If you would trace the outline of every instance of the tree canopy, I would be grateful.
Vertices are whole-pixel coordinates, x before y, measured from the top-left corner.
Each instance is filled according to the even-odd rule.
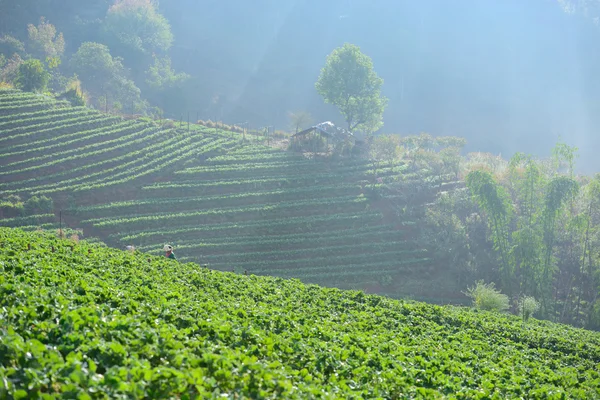
[[[47,86],[49,79],[49,75],[41,61],[36,59],[30,59],[19,65],[16,81],[16,86],[25,91],[43,91]]]
[[[157,51],[167,51],[171,46],[173,41],[173,37],[170,26],[166,18],[157,11],[153,2],[149,0],[117,0],[109,9],[104,22],[104,27],[107,32],[117,38],[120,43],[127,49],[147,54]]]
[[[86,42],[81,45],[70,61],[70,66],[73,72],[77,74],[83,83],[84,88],[98,101],[100,97],[104,97],[104,101],[109,101],[105,96],[110,96],[113,102],[119,102],[128,105],[140,102],[140,91],[133,81],[127,77],[126,71],[120,58],[112,56],[107,46],[98,43]]]
[[[40,17],[40,23],[36,26],[29,23],[28,28],[29,46],[33,54],[38,57],[45,58],[60,58],[63,54],[65,50],[65,41],[62,33],[57,33],[55,26],[46,21],[44,17]]]
[[[327,58],[325,67],[322,69],[316,85],[316,89],[326,102],[337,106],[344,117],[350,132],[357,129],[366,131],[370,133],[375,131],[383,125],[382,117],[388,100],[380,94],[383,81],[374,71],[371,58],[362,53],[357,45],[347,44],[334,50]]]

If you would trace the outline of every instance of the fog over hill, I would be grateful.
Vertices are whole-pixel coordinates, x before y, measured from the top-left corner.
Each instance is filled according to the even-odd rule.
[[[567,13],[554,1],[524,1],[481,2],[472,0],[419,2],[413,1],[319,0],[223,1],[195,2],[180,0],[160,4],[173,27],[176,38],[174,61],[190,74],[201,69],[200,86],[224,93],[228,100],[224,115],[231,119],[247,119],[259,124],[285,124],[287,111],[307,109],[318,119],[329,119],[338,113],[331,107],[326,107],[314,89],[314,83],[328,53],[345,42],[355,43],[373,59],[377,71],[384,79],[383,93],[391,99],[385,115],[383,132],[417,133],[423,131],[438,135],[458,135],[468,137],[469,149],[508,154],[518,150],[546,155],[559,136],[581,149],[581,167],[589,172],[600,167],[592,149],[599,144],[596,132],[600,107],[600,82],[596,75],[600,67],[599,28],[589,19]]]
[[[600,4],[597,0],[414,1],[402,0],[171,0],[158,2],[160,11],[169,21],[174,37],[171,48],[165,54],[171,56],[174,69],[191,75],[183,91],[174,91],[179,98],[160,105],[170,117],[177,119],[189,112],[204,119],[222,118],[229,123],[247,121],[254,127],[273,125],[280,129],[289,127],[288,112],[308,110],[316,119],[342,122],[337,109],[324,103],[313,87],[327,55],[335,48],[347,42],[359,45],[362,51],[373,59],[375,70],[384,79],[383,94],[390,99],[384,118],[383,133],[450,135],[464,136],[469,140],[467,150],[486,151],[509,156],[517,150],[545,156],[560,135],[567,143],[581,148],[580,168],[585,172],[597,171],[600,166],[593,149],[600,144],[596,130],[600,121],[600,81],[596,76],[600,68],[599,26]],[[148,51],[143,57],[122,49],[122,45],[106,34],[103,24],[112,1],[0,0],[0,35],[9,34],[26,41],[28,23],[36,23],[43,15],[65,36],[67,57],[71,56],[85,40],[107,44],[113,55],[121,56],[145,99],[161,101],[144,87],[144,72],[152,60]],[[61,68],[69,66],[66,57]]]

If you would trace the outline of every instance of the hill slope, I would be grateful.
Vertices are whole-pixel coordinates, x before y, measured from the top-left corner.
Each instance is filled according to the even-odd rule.
[[[392,300],[359,292],[322,288],[292,280],[240,275],[215,271],[138,253],[134,254],[58,239],[47,234],[0,228],[0,397],[37,398],[45,395],[87,398],[148,397],[154,398],[239,397],[264,398],[349,398],[452,397],[485,398],[527,397],[552,398],[596,398],[600,396],[600,334],[541,321],[521,322],[518,318],[456,308]]]
[[[424,245],[416,240],[417,216],[406,213],[399,218],[378,195],[382,183],[420,179],[401,163],[376,165],[362,158],[307,158],[301,155],[273,149],[254,140],[251,145],[237,133],[193,125],[190,130],[163,126],[148,120],[129,120],[83,108],[72,108],[32,94],[15,91],[0,91],[0,196],[19,195],[25,200],[32,196],[50,196],[54,201],[54,212],[0,220],[0,226],[54,227],[60,210],[69,227],[79,228],[115,247],[135,246],[141,250],[158,254],[165,243],[174,244],[179,259],[209,265],[211,269],[247,271],[257,274],[299,278],[306,282],[391,294],[427,296],[440,301],[458,291],[444,268],[436,269]]]

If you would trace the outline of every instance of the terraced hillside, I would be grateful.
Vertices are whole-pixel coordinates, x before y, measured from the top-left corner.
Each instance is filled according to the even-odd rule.
[[[82,108],[74,108],[44,100],[42,109],[33,109],[40,101],[37,96],[12,91],[0,93],[0,190],[2,195],[48,196],[54,199],[55,212],[62,208],[66,222],[115,246],[133,245],[142,250],[158,254],[164,243],[174,244],[177,256],[184,261],[195,261],[215,269],[300,278],[305,281],[345,288],[396,290],[415,276],[431,276],[433,266],[425,250],[414,238],[410,217],[400,218],[380,207],[373,196],[382,186],[376,183],[409,178],[404,165],[375,165],[364,159],[307,158],[261,145],[243,143],[239,134],[200,127],[189,130],[163,127],[151,121],[128,120]],[[54,226],[56,219],[51,213],[1,220],[3,226]],[[421,282],[435,291],[435,281]]]

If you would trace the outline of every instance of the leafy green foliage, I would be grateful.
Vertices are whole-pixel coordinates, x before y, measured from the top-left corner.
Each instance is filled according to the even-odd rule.
[[[448,397],[485,398],[538,397],[593,398],[599,396],[600,378],[596,365],[600,360],[600,338],[597,333],[536,321],[523,326],[516,317],[394,300],[353,291],[326,289],[292,280],[247,276],[213,271],[194,264],[183,264],[134,252],[123,252],[37,233],[0,229],[0,397],[17,398],[116,398],[120,397],[183,398],[233,397],[246,398],[435,398]]]
[[[28,215],[49,213],[53,212],[53,201],[51,198],[44,196],[33,196],[26,201],[25,200],[24,207],[25,213]]]
[[[169,49],[173,41],[173,36],[171,32],[169,22],[157,10],[154,4],[151,0],[115,0],[115,2],[109,9],[104,22],[104,29],[110,34],[117,38],[120,43],[129,51],[135,51],[149,54],[156,51],[165,51]]]
[[[64,52],[65,48],[65,41],[62,33],[57,33],[55,26],[46,21],[44,17],[41,17],[38,26],[31,24],[28,25],[28,35],[29,39],[28,46],[31,50],[33,56],[43,59],[60,59]]]
[[[101,97],[104,97],[104,102],[109,101],[110,104],[118,102],[129,106],[142,104],[140,90],[131,79],[128,78],[121,59],[117,57],[113,58],[108,47],[98,43],[87,42],[82,44],[75,54],[71,57],[70,66],[74,73],[76,73],[81,80],[85,89],[90,92],[97,105],[103,109],[107,106],[101,102]]]
[[[474,307],[482,310],[495,311],[506,311],[509,307],[509,300],[507,295],[500,293],[495,287],[494,282],[487,284],[482,281],[477,281],[474,287],[469,287],[465,293],[468,297],[472,298]]]
[[[469,173],[466,178],[466,183],[474,198],[478,204],[488,217],[495,249],[499,252],[502,264],[502,271],[504,282],[509,286],[512,275],[514,266],[511,260],[510,254],[509,231],[509,224],[512,212],[512,205],[504,188],[498,185],[491,174],[486,171],[476,170]]]
[[[77,107],[85,106],[87,102],[87,96],[82,87],[81,82],[75,75],[68,84],[64,93],[57,97],[57,98],[65,100],[70,102],[72,106]]]
[[[175,72],[171,65],[171,59],[168,57],[162,57],[154,56],[154,64],[150,66],[146,73],[146,83],[149,89],[147,94],[152,104],[158,105],[162,109],[174,113],[181,111],[184,106],[184,92],[186,88],[186,84],[190,78],[189,74]]]
[[[372,60],[361,52],[358,46],[346,44],[334,50],[328,57],[316,84],[316,89],[326,102],[337,106],[344,117],[349,131],[362,130],[372,133],[377,130],[383,125],[382,118],[388,100],[381,94],[381,87],[384,81],[374,72]]]
[[[518,307],[519,309],[519,313],[524,321],[530,320],[528,319],[534,315],[539,309],[540,305],[534,297],[530,296],[523,296],[519,301]]]
[[[15,83],[18,88],[27,91],[44,91],[49,81],[49,75],[41,61],[36,59],[30,59],[19,65]]]

